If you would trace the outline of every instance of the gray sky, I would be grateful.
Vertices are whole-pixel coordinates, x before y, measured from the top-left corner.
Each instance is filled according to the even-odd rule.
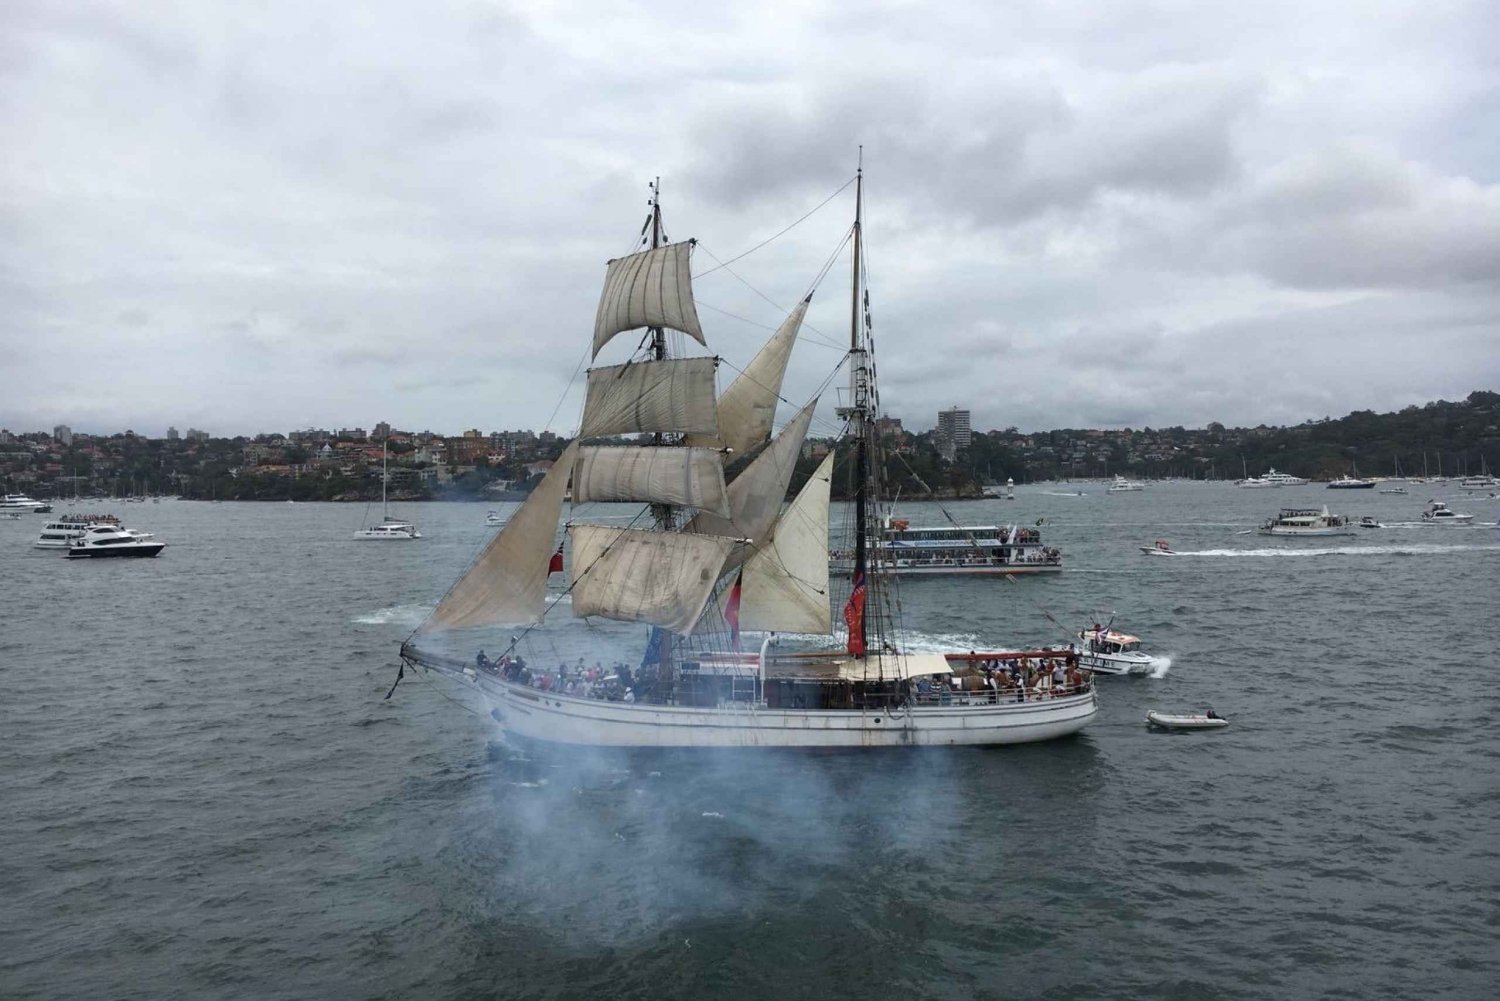
[[[1500,7],[1493,3],[1122,2],[906,3],[359,3],[138,4],[7,0],[0,16],[0,426],[161,433],[170,424],[228,434],[376,423],[442,431],[545,426],[575,428],[582,391],[563,394],[587,347],[605,260],[631,250],[646,212],[647,180],[661,174],[669,235],[701,240],[695,270],[745,251],[815,207],[849,178],[864,144],[872,305],[885,410],[920,429],[948,404],[971,407],[977,428],[1287,422],[1500,389]],[[710,348],[741,366],[807,287],[842,237],[853,210],[848,190],[779,241],[698,283]],[[847,257],[819,289],[785,394],[805,400],[837,364],[848,324]],[[599,361],[619,362],[636,340],[622,334]]]

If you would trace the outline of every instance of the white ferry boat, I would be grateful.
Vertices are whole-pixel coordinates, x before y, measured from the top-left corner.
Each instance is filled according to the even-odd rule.
[[[1435,524],[1462,525],[1472,524],[1473,515],[1451,511],[1442,501],[1432,500],[1421,516],[1423,521]]]
[[[913,527],[904,519],[887,520],[878,540],[871,540],[870,546],[880,571],[900,576],[922,576],[980,574],[1036,574],[1062,571],[1061,552],[1042,543],[1039,527],[1001,526],[973,526]],[[853,554],[835,550],[831,555],[831,568],[836,572],[849,572],[853,565]]]
[[[75,540],[81,538],[91,525],[106,525],[119,526],[119,519],[112,515],[75,515],[71,514],[46,524],[34,544],[37,548],[66,548]]]
[[[1331,515],[1326,506],[1319,509],[1301,508],[1283,508],[1277,516],[1264,522],[1259,529],[1260,535],[1295,537],[1324,537],[1357,534],[1348,517]]]
[[[1466,477],[1459,482],[1459,488],[1468,491],[1488,491],[1500,488],[1500,479],[1486,473],[1480,475]]]
[[[1119,493],[1140,491],[1144,489],[1144,484],[1136,481],[1127,480],[1123,475],[1116,474],[1111,484],[1107,489],[1107,493]]]

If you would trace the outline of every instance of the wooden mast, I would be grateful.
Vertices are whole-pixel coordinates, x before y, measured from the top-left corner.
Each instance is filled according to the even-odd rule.
[[[653,250],[661,247],[663,236],[660,203],[660,179],[658,175],[651,184],[650,246]],[[651,357],[659,361],[667,359],[667,346],[665,328],[659,326],[649,328],[651,336]],[[660,636],[658,671],[664,667],[670,672],[672,668],[673,643],[671,632],[661,629]],[[673,527],[673,507],[667,504],[651,504],[654,522],[663,531],[671,531]],[[663,435],[658,432],[653,435],[653,443],[659,445],[663,443]]]

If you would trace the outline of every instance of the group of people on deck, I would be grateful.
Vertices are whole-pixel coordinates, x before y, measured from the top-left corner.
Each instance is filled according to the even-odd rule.
[[[1055,657],[1025,657],[1006,660],[1000,658],[972,660],[973,672],[939,675],[918,679],[915,688],[919,700],[950,701],[954,696],[988,693],[997,701],[1034,701],[1079,693],[1088,686],[1090,672],[1080,667],[1076,653]]]
[[[629,702],[635,701],[636,695],[630,668],[618,661],[608,670],[599,662],[589,668],[581,657],[573,667],[561,662],[555,671],[531,670],[521,656],[502,655],[498,660],[490,660],[482,649],[476,656],[475,666],[477,670],[540,690],[585,698]]]

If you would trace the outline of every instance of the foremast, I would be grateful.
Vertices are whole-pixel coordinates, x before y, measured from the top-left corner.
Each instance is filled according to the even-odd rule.
[[[877,405],[871,351],[868,294],[864,287],[862,213],[863,203],[862,153],[856,176],[856,209],[852,232],[851,294],[849,366],[850,370],[849,403],[838,412],[848,423],[848,434],[853,444],[854,558],[849,582],[850,594],[844,617],[848,632],[847,649],[854,657],[864,657],[870,648],[870,616],[866,610],[878,605],[883,596],[878,582],[871,575],[870,541],[879,535],[877,511],[880,494],[877,427],[874,417]],[[876,653],[887,645],[877,636]]]

